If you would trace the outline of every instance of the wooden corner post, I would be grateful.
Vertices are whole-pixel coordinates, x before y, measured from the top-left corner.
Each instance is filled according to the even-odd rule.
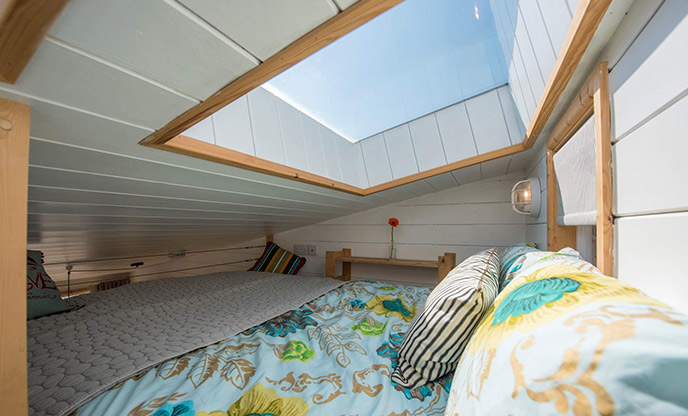
[[[0,98],[0,318],[0,388],[0,400],[3,415],[28,415],[27,346],[26,321],[27,317],[25,277],[26,273],[28,173],[30,109],[28,105]]]
[[[444,256],[438,256],[438,284],[443,280],[456,265],[456,253],[444,253]]]
[[[346,249],[336,252],[332,251],[326,251],[326,276],[332,278],[345,281],[351,281],[351,262],[343,262],[342,259],[351,257],[351,249]],[[342,260],[342,275],[338,276],[336,274],[336,263]]]

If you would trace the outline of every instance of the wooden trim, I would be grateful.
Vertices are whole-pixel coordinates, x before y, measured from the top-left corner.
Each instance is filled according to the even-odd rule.
[[[518,153],[523,151],[523,145],[520,143],[421,172],[367,188],[361,188],[298,169],[243,153],[210,143],[180,135],[163,144],[147,146],[181,154],[270,175],[328,188],[360,196],[365,196],[455,170]]]
[[[539,102],[526,134],[523,144],[526,151],[532,147],[545,126],[555,108],[558,101],[578,66],[612,0],[580,0],[575,14],[570,25],[563,45]]]
[[[177,117],[159,130],[139,142],[144,145],[285,178],[325,187],[361,196],[365,196],[459,169],[521,152],[532,147],[552,114],[561,95],[568,84],[612,0],[580,0],[561,49],[523,141],[517,144],[363,189],[218,146],[198,141],[181,135],[187,129],[287,69],[349,32],[396,5],[403,0],[361,0],[288,46],[255,68],[240,77],[201,103]],[[562,137],[581,126],[574,124],[566,124],[559,127],[561,131],[555,130],[557,136]],[[586,84],[588,92],[579,94],[578,100],[592,100],[590,92],[596,85]],[[580,120],[580,115],[567,113],[564,118],[568,120]]]
[[[364,195],[368,195],[431,177],[492,160],[511,155],[524,151],[522,142],[517,144],[478,155],[441,166],[401,178],[364,189]]]
[[[12,84],[16,81],[24,68],[39,46],[54,21],[66,5],[69,0],[6,0],[0,7],[0,81]]]
[[[236,151],[181,135],[162,145],[152,146],[159,148],[194,157],[270,175],[294,180],[358,195],[364,195],[363,189],[318,175]]]
[[[448,275],[450,271],[454,269],[456,265],[456,253],[444,253],[444,256],[438,256],[438,284]]]
[[[189,128],[247,93],[256,88],[345,35],[393,7],[404,0],[359,0],[359,1],[322,24],[286,47],[259,65],[238,78],[204,101],[183,113],[143,140],[140,144],[158,145],[174,138]]]
[[[611,160],[611,118],[608,67],[607,62],[601,62],[595,70],[599,83],[599,87],[594,94],[596,165],[597,221],[597,267],[603,273],[610,276],[614,275],[613,252],[612,173]]]
[[[556,224],[558,204],[558,196],[556,178],[553,166],[553,156],[575,133],[590,117],[594,116],[595,130],[596,182],[597,204],[597,267],[606,275],[613,275],[613,232],[611,150],[611,120],[610,99],[607,62],[601,62],[595,68],[583,87],[553,130],[546,144],[547,154],[548,249],[555,251],[567,246],[574,247],[576,238],[575,227],[566,227]]]
[[[557,185],[553,162],[554,151],[547,149],[546,154],[547,184],[547,235],[548,241],[547,243],[549,251],[558,251],[566,247],[576,248],[577,243],[576,238],[576,228],[571,226],[559,226],[556,221],[558,213],[558,204]]]
[[[351,249],[344,249],[341,251],[326,251],[326,276],[336,279],[348,281],[351,280],[351,265],[354,263],[371,264],[408,267],[433,268],[438,268],[438,283],[455,267],[456,257],[456,253],[446,253],[442,256],[438,256],[438,261],[421,260],[394,259],[352,256]],[[343,273],[339,276],[336,275],[336,263],[341,261]]]
[[[28,415],[27,346],[26,322],[27,318],[26,291],[26,280],[27,218],[29,138],[30,109],[28,105],[0,98],[0,230],[0,328],[0,400],[3,415]]]

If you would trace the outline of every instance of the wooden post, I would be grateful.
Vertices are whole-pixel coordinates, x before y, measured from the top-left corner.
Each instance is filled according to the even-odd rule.
[[[342,262],[342,275],[338,276],[336,274],[336,263],[341,260],[342,257],[351,257],[351,249],[345,249],[336,252],[332,251],[326,251],[326,276],[332,278],[345,281],[351,281],[351,262]]]
[[[456,264],[456,253],[444,253],[444,256],[438,256],[438,284],[446,277],[451,270],[455,268]]]
[[[267,234],[266,237],[266,243],[273,242],[274,242],[274,238],[273,234]]]
[[[595,91],[593,99],[594,103],[595,125],[596,169],[597,219],[596,223],[597,231],[597,267],[604,274],[610,276],[614,275],[613,251],[612,175],[611,166],[611,121],[609,95],[608,68],[607,62],[601,62],[596,68],[599,84],[599,88]]]
[[[338,278],[341,280],[347,281],[351,281],[351,273],[352,263],[350,262],[342,262],[342,275]],[[342,253],[344,257],[351,257],[351,249],[346,249],[346,248],[342,250]]]
[[[557,184],[553,161],[554,151],[547,148],[546,155],[547,185],[547,221],[548,251],[558,251],[566,247],[576,248],[576,227],[572,226],[559,226],[556,221],[558,213],[558,205]]]
[[[0,343],[0,400],[3,415],[28,415],[27,346],[26,321],[27,317],[26,300],[26,261],[29,136],[30,110],[28,105],[0,98]]]

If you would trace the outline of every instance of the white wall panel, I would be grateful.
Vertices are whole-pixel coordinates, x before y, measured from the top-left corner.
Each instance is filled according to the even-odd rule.
[[[363,155],[362,146],[360,141],[352,146],[352,150],[351,154],[353,167],[354,171],[355,185],[361,188],[367,188],[369,185],[366,167],[365,162]]]
[[[553,45],[551,41],[541,14],[537,0],[521,0],[519,3],[519,10],[525,26],[524,26],[532,45],[544,82],[548,80],[550,74],[553,70],[558,50],[555,52]]]
[[[265,159],[278,163],[285,164],[285,159],[283,145],[281,135],[277,109],[276,97],[262,88],[257,88],[248,93],[248,102],[251,115],[251,119],[256,156]]]
[[[385,140],[391,167],[392,174],[394,179],[401,178],[418,172],[418,167],[408,124],[404,124],[389,130],[385,131],[383,135]]]
[[[481,171],[479,165],[474,165],[466,167],[450,172],[455,179],[459,185],[464,185],[473,182],[481,180]]]
[[[631,133],[613,146],[614,158],[614,187],[616,189],[615,210],[616,215],[625,215],[682,210],[688,212],[688,164],[686,160],[688,153],[688,98],[687,96]]]
[[[526,233],[524,217],[511,211],[509,203],[504,201],[503,190],[509,188],[512,181],[477,182],[476,184],[453,188],[324,222],[275,235],[275,242],[291,250],[294,244],[317,244],[318,256],[309,256],[303,274],[324,275],[324,252],[351,248],[353,255],[386,257],[389,247],[390,232],[386,220],[392,216],[397,217],[402,224],[395,230],[395,244],[398,258],[434,260],[444,252],[456,252],[458,262],[475,253],[491,246],[502,246],[525,241]],[[352,272],[354,280],[368,279],[419,284],[433,286],[437,279],[436,270],[384,267],[368,267],[354,264]]]
[[[686,298],[688,292],[688,279],[686,279],[685,254],[688,250],[688,240],[683,231],[688,230],[688,212],[623,218],[617,221],[615,228],[617,275],[621,281],[636,286],[645,293],[688,313]]]
[[[325,163],[329,179],[330,178],[341,182],[342,178],[341,169],[339,163],[339,157],[336,146],[336,140],[340,138],[329,129],[321,125],[320,128],[321,139],[323,143],[323,148],[325,159]]]
[[[434,176],[424,180],[429,184],[435,189],[439,191],[453,187],[458,186],[458,183],[454,177],[451,172],[448,172],[443,174]]]
[[[484,153],[511,145],[509,134],[497,92],[493,90],[466,101],[466,105],[476,144],[479,154]]]
[[[440,110],[436,113],[436,117],[448,164],[477,155],[477,151],[469,119],[467,114],[465,101]]]
[[[254,55],[263,61],[333,16],[338,12],[337,8],[329,0],[294,0],[287,2],[280,0],[269,0],[260,2],[240,0],[179,0],[183,4]]]
[[[379,134],[370,138],[361,141],[361,145],[365,162],[369,184],[371,186],[390,181],[393,179],[383,134]]]
[[[443,165],[447,163],[439,132],[437,122],[434,113],[408,123],[410,130],[419,169],[422,171]]]
[[[353,144],[340,137],[336,137],[335,141],[338,157],[339,164],[343,182],[356,186],[356,182],[354,172],[353,160],[352,159],[354,151]]]
[[[253,141],[253,136],[247,98],[243,96],[223,108],[212,115],[216,138],[217,145],[251,155],[255,156],[255,151]]]
[[[190,137],[208,143],[215,144],[215,137],[213,123],[213,117],[211,116],[204,119],[182,133],[182,135]]]
[[[306,153],[310,172],[323,176],[327,176],[327,171],[323,146],[323,142],[321,138],[320,126],[316,121],[302,113],[301,116],[301,122],[304,140],[306,148]]]
[[[522,120],[519,114],[511,93],[508,87],[500,87],[497,91],[509,134],[510,139],[512,144],[521,143],[525,138],[526,131]]]
[[[511,160],[511,157],[505,157],[481,163],[480,166],[482,177],[484,179],[486,179],[504,175],[506,175],[509,164]]]
[[[159,0],[140,1],[136,0],[78,0],[69,2],[49,33],[59,39],[198,99],[204,99],[214,93],[229,82],[257,65],[258,61],[225,37],[218,37],[206,23],[174,2]]]
[[[538,0],[538,4],[546,26],[549,37],[551,40],[556,54],[558,54],[564,42],[572,16],[566,4],[566,0]]]
[[[688,89],[688,77],[679,69],[688,65],[688,54],[684,53],[688,38],[688,2],[681,0],[667,0],[655,15],[616,66],[610,75],[610,87],[612,91],[613,123],[616,140],[621,138],[638,125]]]
[[[281,133],[286,161],[286,165],[305,171],[309,170],[305,144],[301,122],[301,113],[295,108],[278,98],[276,99],[279,118]]]

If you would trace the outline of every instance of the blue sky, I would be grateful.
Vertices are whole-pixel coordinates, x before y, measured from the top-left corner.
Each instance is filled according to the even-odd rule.
[[[406,0],[401,4],[342,38],[276,77],[264,85],[267,89],[349,140],[357,141],[508,82],[507,73],[495,30],[488,0]]]

